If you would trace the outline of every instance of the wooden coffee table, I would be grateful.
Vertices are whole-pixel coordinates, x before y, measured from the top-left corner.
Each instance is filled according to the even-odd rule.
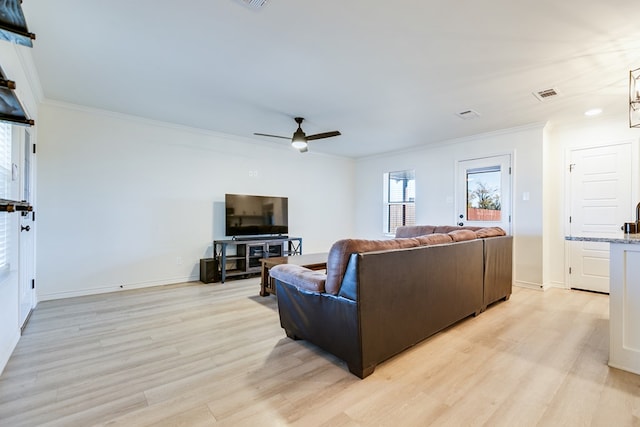
[[[270,294],[276,294],[275,284],[275,280],[269,277],[269,270],[276,265],[285,264],[292,264],[301,266],[313,270],[321,270],[326,269],[326,265],[328,257],[328,253],[313,253],[315,254],[296,255],[292,256],[263,258],[260,260],[262,265],[260,296],[267,296]]]

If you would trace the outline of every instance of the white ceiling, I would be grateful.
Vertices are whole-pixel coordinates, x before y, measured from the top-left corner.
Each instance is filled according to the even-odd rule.
[[[23,8],[30,31],[36,33],[33,54],[46,98],[251,138],[258,143],[284,144],[288,141],[252,136],[257,132],[290,136],[296,128],[293,117],[306,117],[303,127],[307,135],[339,129],[343,136],[310,142],[310,152],[321,152],[356,157],[539,122],[580,122],[586,109],[600,107],[608,114],[627,116],[628,71],[640,67],[640,7],[632,0],[540,0],[532,1],[496,0],[407,0],[401,1],[330,0],[304,1],[270,0],[262,9],[251,9],[238,0],[24,0]],[[538,101],[531,92],[555,87],[562,96],[545,102]],[[455,113],[471,109],[481,114],[474,120],[461,120]]]

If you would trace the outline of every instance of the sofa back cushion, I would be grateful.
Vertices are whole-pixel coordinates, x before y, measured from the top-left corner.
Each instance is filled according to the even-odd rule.
[[[458,242],[462,241],[473,240],[477,238],[476,234],[477,233],[468,229],[457,229],[459,230],[454,230],[447,233],[452,239],[453,241]]]
[[[407,238],[433,234],[446,234],[452,231],[463,230],[468,230],[475,231],[480,229],[483,227],[469,226],[462,226],[442,225],[438,226],[428,225],[416,225],[412,226],[402,226],[397,228],[395,238]]]
[[[407,238],[427,235],[435,233],[436,226],[428,225],[417,225],[413,226],[403,226],[397,227],[395,237],[398,238]]]
[[[407,248],[420,246],[420,244],[416,239],[410,238],[397,238],[399,239],[383,240],[347,239],[340,240],[334,243],[329,252],[327,263],[327,274],[325,286],[325,292],[330,294],[337,295],[339,291],[351,254],[358,253],[378,251]]]
[[[479,229],[482,227],[466,226],[457,226],[443,225],[441,226],[436,226],[434,232],[437,233],[450,233],[451,231],[464,230],[469,230],[474,231]]]
[[[476,231],[477,238],[497,237],[506,235],[506,233],[502,228],[498,227],[487,227]]]
[[[434,234],[422,235],[414,238],[422,245],[431,245],[444,244],[453,242],[452,238],[449,234],[435,233]]]
[[[424,225],[416,225],[414,226],[406,226],[398,227],[396,231],[396,238],[408,238],[436,234],[446,234],[460,230],[470,230],[476,232],[476,237],[481,238],[503,236],[507,234],[501,227],[487,227],[465,226],[454,226],[446,225],[442,226]],[[466,240],[470,239],[470,235],[466,233],[466,237],[462,240]],[[459,240],[465,234],[458,236]]]

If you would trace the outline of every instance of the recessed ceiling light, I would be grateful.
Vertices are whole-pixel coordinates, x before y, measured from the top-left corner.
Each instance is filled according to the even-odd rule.
[[[584,112],[585,116],[595,116],[600,114],[604,111],[600,108],[595,108],[587,110],[585,113]]]

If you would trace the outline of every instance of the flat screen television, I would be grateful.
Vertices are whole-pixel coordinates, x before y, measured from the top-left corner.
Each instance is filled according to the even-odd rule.
[[[263,236],[286,235],[288,232],[288,197],[229,194],[225,194],[225,234],[228,236]]]

